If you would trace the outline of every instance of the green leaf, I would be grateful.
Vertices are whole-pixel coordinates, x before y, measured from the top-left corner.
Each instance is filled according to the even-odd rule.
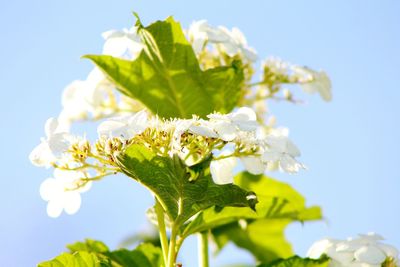
[[[124,249],[117,250],[107,254],[110,260],[122,266],[137,267],[147,266],[152,267],[158,267],[163,265],[163,260],[160,248],[156,247],[151,244],[146,244],[146,243],[138,246],[135,250],[131,251]]]
[[[71,253],[79,251],[83,251],[99,253],[104,253],[109,251],[109,249],[103,242],[89,239],[85,239],[85,241],[83,242],[75,242],[77,243],[67,245],[68,250],[69,249]]]
[[[330,259],[327,257],[323,257],[319,259],[302,258],[298,256],[293,256],[293,257],[286,259],[282,259],[275,261],[271,263],[265,263],[258,266],[259,267],[328,267]]]
[[[198,232],[200,232],[242,219],[274,219],[279,218],[303,221],[319,219],[322,217],[320,208],[315,206],[307,208],[303,197],[289,185],[264,176],[254,176],[248,173],[242,173],[235,178],[235,183],[242,187],[251,191],[256,191],[258,199],[257,212],[250,209],[240,209],[232,207],[225,207],[222,211],[214,208],[209,208],[201,213],[191,222],[183,227],[183,232],[185,236]]]
[[[201,70],[199,63],[190,44],[186,39],[179,23],[171,17],[164,21],[158,21],[147,27],[140,26],[138,31],[145,45],[145,49],[140,54],[137,59],[130,61],[103,55],[89,55],[83,56],[94,62],[115,84],[122,93],[140,101],[150,110],[154,113],[165,118],[177,117],[182,118],[191,118],[193,114],[203,117],[215,111],[226,113],[231,111],[237,105],[241,92],[241,88],[244,78],[243,70],[239,62],[234,62],[232,66],[226,67],[219,67],[205,71]]]
[[[295,221],[301,222],[321,219],[322,215],[319,207],[306,207],[304,198],[295,190],[287,184],[272,179],[261,175],[256,176],[245,172],[238,175],[235,179],[235,183],[244,189],[253,191],[257,194],[259,201],[257,208],[257,213],[247,210],[236,210],[233,208],[225,208],[218,213],[209,209],[199,216],[187,226],[184,233],[191,233],[195,231],[203,231],[205,227],[212,228],[212,233],[215,241],[219,249],[222,249],[228,242],[232,241],[238,246],[247,250],[262,262],[268,262],[280,258],[286,258],[292,256],[293,252],[290,244],[286,239],[284,233],[286,227],[291,223]],[[240,224],[236,221],[242,219]]]
[[[80,251],[82,252],[77,252],[73,254],[63,253],[55,258],[49,261],[38,264],[38,267],[107,267],[111,266],[106,262],[102,260],[94,253],[90,253],[85,251]]]
[[[209,167],[210,159],[192,167],[188,168],[178,156],[168,157],[159,156],[144,146],[133,144],[122,154],[118,158],[118,163],[124,173],[133,178],[145,186],[155,194],[169,217],[175,224],[180,225],[198,212],[213,206],[223,207],[227,206],[246,207],[250,207],[254,209],[255,203],[248,200],[249,193],[255,197],[253,193],[248,192],[233,184],[218,185],[213,182],[209,171]],[[193,181],[189,179],[194,172],[197,179]]]
[[[248,222],[244,229],[241,224],[235,223],[229,224],[212,230],[213,237],[218,247],[221,248],[229,242],[234,242],[239,247],[247,250],[252,254],[260,261],[267,262],[280,258],[284,258],[294,255],[290,244],[286,239],[284,235],[285,227],[292,221],[285,219],[260,219],[252,222]]]
[[[109,251],[103,242],[86,239],[85,242],[79,242],[66,246],[70,249],[71,253],[63,253],[52,260],[41,263],[37,266],[42,267],[140,267],[144,266],[153,267],[157,267],[164,266],[161,249],[151,244],[143,243],[133,250],[121,249],[114,251]]]

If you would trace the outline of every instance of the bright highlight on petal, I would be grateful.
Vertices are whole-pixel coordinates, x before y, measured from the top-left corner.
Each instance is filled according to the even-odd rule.
[[[217,160],[212,161],[210,165],[210,169],[213,180],[216,184],[228,184],[233,183],[234,172],[233,174],[234,169],[237,164],[237,159],[233,157],[229,157],[231,158],[228,158]]]

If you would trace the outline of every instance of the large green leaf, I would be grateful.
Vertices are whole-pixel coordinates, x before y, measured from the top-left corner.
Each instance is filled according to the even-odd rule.
[[[52,260],[41,263],[37,266],[42,267],[141,267],[145,266],[152,267],[159,267],[164,265],[163,262],[162,253],[160,248],[148,243],[143,243],[133,250],[121,249],[114,251],[109,251],[108,247],[101,242],[92,240],[85,240],[85,242],[79,242],[66,246],[70,249],[71,253],[63,253]]]
[[[67,245],[67,247],[70,251],[72,253],[80,251],[94,252],[97,253],[104,253],[109,251],[109,249],[103,242],[95,240],[89,239],[85,239],[85,241],[83,242],[75,242],[77,243]]]
[[[140,54],[137,59],[130,61],[103,55],[89,55],[85,56],[93,61],[116,85],[123,94],[139,100],[154,113],[166,118],[174,117],[191,118],[193,114],[203,117],[215,111],[225,113],[231,111],[236,105],[239,99],[241,87],[244,79],[243,70],[238,61],[228,67],[219,67],[204,71],[200,69],[200,65],[190,44],[186,39],[179,23],[171,17],[164,21],[158,21],[147,27],[139,26],[139,32],[145,45],[145,49]]]
[[[94,253],[83,251],[81,252],[77,252],[73,254],[63,253],[55,258],[49,261],[43,262],[37,265],[39,267],[107,267],[112,266],[108,262],[101,259]]]
[[[291,221],[287,219],[260,219],[252,222],[247,222],[247,225],[244,226],[237,223],[233,223],[216,228],[212,230],[214,240],[220,249],[225,246],[229,242],[233,242],[239,247],[247,250],[256,257],[258,261],[268,262],[280,258],[292,257],[293,253],[290,243],[286,239],[284,233],[286,227]]]
[[[138,181],[152,191],[157,197],[171,221],[178,225],[180,225],[198,212],[213,206],[223,207],[227,206],[246,207],[255,208],[254,193],[248,192],[233,184],[218,185],[213,182],[209,171],[209,159],[199,164],[188,168],[178,156],[168,157],[163,157],[157,155],[149,149],[141,145],[133,144],[122,154],[118,158],[118,163],[124,173]],[[197,177],[194,181],[189,178],[193,176]],[[253,198],[249,198],[250,194]]]
[[[131,251],[126,249],[122,249],[114,251],[108,254],[109,259],[113,262],[125,267],[143,267],[141,266],[158,267],[163,266],[163,261],[161,249],[150,244],[145,243],[138,246],[135,250]]]
[[[259,201],[257,208],[257,213],[247,210],[236,210],[233,208],[226,208],[219,212],[208,210],[201,214],[192,222],[187,227],[184,231],[191,233],[195,231],[203,231],[205,227],[212,228],[212,233],[217,246],[221,249],[230,241],[234,242],[237,246],[246,249],[262,262],[269,262],[276,259],[291,257],[293,253],[290,243],[285,238],[284,232],[287,225],[294,221],[299,221],[301,222],[322,219],[321,211],[319,207],[313,207],[307,208],[305,204],[305,199],[295,190],[287,184],[272,179],[261,175],[256,176],[245,172],[238,175],[235,179],[235,183],[247,190],[253,191],[257,194]],[[238,222],[238,219],[244,219]]]
[[[241,173],[235,179],[236,184],[244,188],[257,193],[258,201],[257,212],[250,209],[240,209],[232,207],[227,207],[221,210],[210,208],[202,212],[192,221],[188,224],[183,226],[183,235],[187,236],[196,232],[200,232],[242,219],[287,219],[301,221],[312,220],[321,218],[321,212],[320,208],[315,206],[306,208],[304,198],[288,184],[280,182],[265,176],[255,176],[248,173]]]
[[[328,267],[330,260],[328,257],[323,257],[319,259],[302,258],[298,256],[293,256],[293,257],[286,259],[282,259],[275,261],[271,263],[265,263],[258,266],[259,267]]]

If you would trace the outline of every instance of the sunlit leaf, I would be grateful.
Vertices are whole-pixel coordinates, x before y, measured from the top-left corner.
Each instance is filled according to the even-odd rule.
[[[80,251],[82,252],[77,252],[73,254],[63,253],[52,260],[48,261],[38,264],[38,267],[109,267],[113,266],[106,261],[102,260],[94,253],[84,251]]]
[[[316,259],[302,258],[298,256],[293,256],[293,257],[286,259],[282,259],[274,261],[274,262],[262,264],[257,267],[328,267],[330,259],[327,257],[323,257],[319,259]]]
[[[104,253],[109,251],[109,249],[103,242],[89,239],[85,239],[85,241],[83,242],[75,242],[77,243],[67,245],[67,247],[70,251],[71,253],[79,251],[83,251],[100,253]]]
[[[239,62],[234,62],[232,66],[215,68],[203,71],[200,66],[192,47],[185,37],[180,24],[170,17],[164,21],[158,21],[147,27],[139,26],[139,32],[145,45],[145,49],[140,54],[137,59],[130,61],[103,55],[90,55],[84,56],[93,61],[116,85],[119,90],[124,94],[140,101],[154,113],[166,118],[176,117],[185,118],[191,118],[193,114],[203,117],[215,111],[226,113],[230,111],[235,107],[239,100],[241,87],[244,79],[243,70]]]
[[[170,219],[177,224],[181,224],[197,213],[212,206],[224,207],[228,206],[245,207],[250,207],[254,209],[255,203],[249,200],[248,195],[255,196],[251,193],[233,184],[219,185],[215,184],[212,179],[208,167],[209,161],[201,162],[205,166],[200,167],[196,165],[189,168],[184,163],[178,156],[166,157],[159,156],[146,147],[134,144],[129,147],[124,154],[119,156],[119,164],[124,173],[138,181],[152,191],[157,197]],[[193,181],[189,179],[195,171],[197,179]]]
[[[212,228],[212,233],[217,246],[221,249],[229,242],[233,242],[238,246],[247,250],[255,256],[260,262],[269,262],[276,259],[291,257],[293,253],[290,243],[286,239],[284,233],[286,227],[291,223],[295,221],[301,222],[321,219],[322,215],[319,207],[306,207],[304,198],[295,190],[289,185],[261,175],[256,176],[245,172],[238,175],[235,179],[235,183],[245,189],[253,191],[257,194],[259,201],[256,213],[249,210],[236,210],[233,208],[226,208],[219,212],[208,209],[187,226],[186,232],[202,231],[206,227]]]
[[[51,260],[39,264],[38,267],[141,267],[145,266],[152,267],[158,267],[163,266],[163,261],[161,249],[151,244],[143,243],[133,250],[121,249],[114,251],[109,251],[107,247],[101,242],[87,239],[83,242],[77,242],[68,246],[71,252],[72,253],[63,253]]]

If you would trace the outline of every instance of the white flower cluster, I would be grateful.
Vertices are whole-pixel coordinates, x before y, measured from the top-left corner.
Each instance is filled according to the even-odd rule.
[[[161,120],[155,117],[148,120],[145,112],[140,112],[128,117],[121,117],[108,120],[99,125],[98,130],[99,136],[103,138],[121,138],[124,142],[143,132],[148,127],[156,131],[170,132],[172,137],[168,147],[162,150],[169,150],[169,154],[178,154],[189,166],[197,162],[191,155],[196,152],[190,150],[190,145],[182,141],[182,135],[186,132],[194,135],[217,140],[223,143],[223,147],[218,148],[220,151],[219,156],[215,157],[211,164],[211,171],[214,181],[219,184],[233,183],[233,171],[237,162],[237,157],[241,160],[247,170],[254,174],[261,174],[269,167],[277,166],[282,170],[289,173],[294,173],[305,167],[302,164],[298,163],[295,158],[300,156],[300,152],[292,142],[284,135],[277,135],[278,131],[273,134],[267,135],[263,135],[259,133],[261,129],[256,120],[256,115],[252,109],[243,107],[229,114],[220,114],[216,113],[208,115],[208,120],[196,118],[183,120]],[[212,152],[214,143],[206,143],[204,148],[208,153]],[[220,150],[228,147],[232,147],[232,151],[224,150]],[[207,155],[202,154],[202,158]]]
[[[65,88],[62,97],[62,103],[63,109],[59,116],[59,120],[67,124],[77,120],[85,119],[89,117],[100,118],[125,111],[123,110],[131,111],[133,100],[117,93],[116,88],[96,66],[89,74],[85,80],[78,80],[74,81]],[[130,29],[116,30],[111,30],[103,33],[102,35],[105,40],[103,48],[103,54],[123,59],[132,60],[136,58],[143,49],[143,45],[138,35],[136,26]]]
[[[322,98],[326,101],[330,101],[332,99],[331,86],[331,82],[327,74],[323,71],[318,72],[306,67],[291,64],[282,60],[278,58],[271,57],[266,60],[262,63],[262,69],[277,77],[284,77],[283,83],[299,83],[305,93],[319,93]]]
[[[329,263],[329,267],[383,267],[387,266],[394,267],[399,265],[399,252],[395,247],[382,243],[383,237],[374,233],[369,233],[365,235],[360,235],[356,238],[348,238],[347,240],[325,239],[318,241],[312,245],[308,252],[308,257],[317,259],[324,254],[331,258],[331,262]]]
[[[64,210],[71,215],[78,210],[81,202],[80,193],[87,191],[91,181],[119,171],[114,160],[115,155],[124,151],[127,145],[133,143],[142,144],[152,149],[162,156],[171,156],[175,153],[190,166],[213,154],[213,158],[210,168],[214,183],[221,184],[233,183],[234,169],[239,158],[246,170],[253,174],[262,174],[267,168],[271,170],[277,167],[281,170],[290,173],[295,173],[304,166],[295,159],[301,154],[295,146],[287,137],[284,131],[275,131],[265,134],[256,120],[256,115],[252,109],[243,107],[231,113],[227,114],[214,113],[209,115],[207,120],[198,118],[165,120],[148,114],[145,110],[129,115],[110,118],[100,123],[97,130],[99,138],[93,147],[85,138],[76,137],[65,131],[57,119],[51,118],[47,121],[45,126],[46,138],[42,139],[40,144],[30,153],[30,160],[34,165],[44,167],[55,166],[54,178],[50,178],[44,181],[40,190],[42,198],[48,202],[47,209],[49,216],[56,217]],[[98,175],[90,178],[89,169],[94,169]],[[87,161],[91,157],[99,162],[94,164]]]
[[[217,49],[217,51],[221,51],[231,57],[238,55],[242,56],[245,60],[249,62],[253,62],[257,60],[257,54],[255,50],[247,45],[246,39],[242,32],[237,28],[233,28],[230,30],[223,26],[214,27],[208,24],[207,20],[202,20],[194,22],[190,25],[188,32],[190,42],[191,41],[194,51],[198,54],[205,48],[207,44],[213,44]]]

